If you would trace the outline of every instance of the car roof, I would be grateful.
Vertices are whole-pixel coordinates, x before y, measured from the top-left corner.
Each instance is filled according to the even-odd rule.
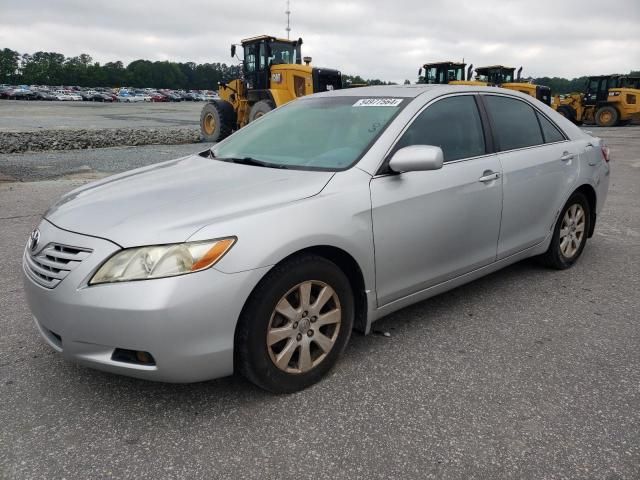
[[[480,92],[494,93],[529,99],[533,98],[523,93],[508,89],[490,86],[461,85],[421,84],[414,85],[391,85],[350,88],[318,93],[307,97],[303,97],[299,100],[306,98],[333,96],[356,97],[386,97],[415,98],[422,95],[429,98],[451,93]]]

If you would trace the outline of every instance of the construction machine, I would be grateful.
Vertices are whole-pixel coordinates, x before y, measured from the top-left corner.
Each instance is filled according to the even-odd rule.
[[[311,57],[301,57],[302,39],[294,40],[281,39],[271,36],[263,35],[242,40],[240,45],[243,51],[242,76],[227,83],[221,82],[218,89],[219,98],[204,105],[200,117],[201,135],[204,141],[211,142],[220,141],[231,133],[272,110],[296,98],[318,92],[342,88],[342,79],[340,71],[332,69],[311,67]],[[231,45],[231,56],[236,58],[236,45]]]
[[[518,68],[517,75],[515,67],[509,67],[501,65],[494,65],[492,66],[480,67],[475,70],[477,81],[486,82],[490,85],[493,85],[512,90],[519,91],[538,99],[547,105],[551,104],[551,92],[548,86],[534,84],[529,82],[523,81],[521,77],[522,67]]]
[[[464,62],[454,62],[449,61],[425,64],[418,72],[421,77],[424,69],[424,83],[433,84],[452,84],[461,85],[494,86],[515,90],[530,95],[548,105],[551,103],[550,87],[538,85],[522,81],[520,75],[522,67],[518,70],[517,78],[514,78],[515,68],[498,65],[482,67],[475,69],[476,78],[472,78],[473,64],[467,70]]]
[[[558,95],[554,97],[551,106],[561,114],[576,124],[589,123],[594,123],[599,126],[608,127],[627,124],[632,120],[640,120],[640,86],[637,78],[619,75],[590,76],[586,83],[584,92],[578,92],[565,95]]]
[[[421,77],[424,69],[424,81],[428,84],[447,84],[470,85],[476,85],[485,86],[488,84],[471,80],[472,64],[465,73],[466,64],[462,62],[444,61],[425,64],[418,72],[419,77]]]

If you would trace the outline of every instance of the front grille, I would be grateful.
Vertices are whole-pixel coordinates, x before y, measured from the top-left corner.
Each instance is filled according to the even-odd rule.
[[[47,288],[54,288],[79,264],[91,254],[92,250],[84,248],[75,247],[52,243],[43,248],[37,255],[31,255],[27,248],[24,255],[25,263],[25,270],[31,279],[37,283]]]

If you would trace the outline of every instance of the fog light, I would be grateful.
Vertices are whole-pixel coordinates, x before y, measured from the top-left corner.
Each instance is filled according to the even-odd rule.
[[[111,360],[119,362],[135,364],[147,366],[153,366],[156,364],[154,359],[152,355],[148,352],[142,351],[138,351],[126,349],[116,348],[112,355]]]

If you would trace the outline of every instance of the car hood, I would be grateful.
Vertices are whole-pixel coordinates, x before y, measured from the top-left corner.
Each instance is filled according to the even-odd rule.
[[[217,221],[313,196],[320,192],[332,177],[334,172],[289,170],[250,166],[219,161],[195,155],[119,174],[74,190],[63,197],[45,213],[45,218],[58,227],[74,232],[104,238],[126,247],[155,244],[183,242],[199,229]]]

